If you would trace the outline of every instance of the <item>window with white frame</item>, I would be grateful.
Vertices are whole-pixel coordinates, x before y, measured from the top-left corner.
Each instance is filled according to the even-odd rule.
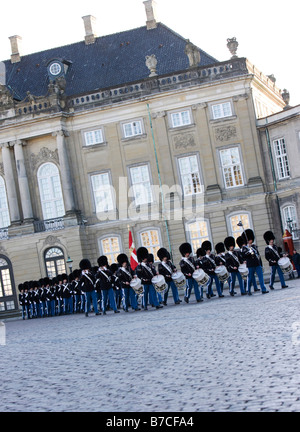
[[[13,271],[11,263],[6,257],[2,256],[0,258],[0,301],[1,299],[0,306],[0,312],[4,312],[10,310],[17,309],[18,305],[16,296],[16,292],[13,280]]]
[[[140,135],[143,133],[142,124],[141,120],[136,120],[138,121],[134,121],[122,124],[123,130],[124,138],[128,138]]]
[[[101,253],[106,256],[107,256],[108,262],[109,264],[116,263],[117,261],[117,257],[121,252],[121,246],[119,237],[115,236],[109,236],[109,237],[101,239],[100,244]]]
[[[154,261],[158,261],[157,251],[160,249],[160,240],[159,231],[155,229],[149,229],[151,230],[146,230],[140,233],[140,237],[141,243],[142,246],[147,248],[149,253],[149,254],[153,254],[154,258]]]
[[[55,277],[60,274],[66,273],[66,268],[64,254],[62,250],[57,247],[53,247],[46,250],[44,255],[46,270],[47,272],[47,276],[51,279]]]
[[[104,141],[102,129],[98,129],[96,130],[88,131],[84,133],[85,144],[86,146],[90,146],[103,143]]]
[[[202,220],[203,221],[197,221],[187,224],[187,230],[190,240],[190,242],[192,246],[193,253],[196,253],[197,249],[200,248],[203,242],[209,240],[209,231],[208,224],[206,221]]]
[[[61,184],[60,178],[59,171],[56,165],[52,163],[44,163],[39,169],[37,174],[43,217],[45,220],[55,218],[62,217],[65,213]]]
[[[132,188],[136,206],[146,204],[153,202],[153,198],[152,189],[150,178],[149,167],[148,165],[142,165],[138,166],[130,167],[130,173]]]
[[[231,216],[227,217],[229,218],[229,222],[230,236],[232,236],[236,239],[240,236],[241,236],[244,230],[251,228],[250,219],[250,217],[248,213],[242,213],[238,214],[235,214]],[[243,226],[239,226],[238,223],[242,222]]]
[[[188,110],[179,112],[173,113],[172,112],[170,116],[171,118],[171,122],[173,128],[177,127],[189,125],[191,124],[191,120],[190,111]]]
[[[202,192],[202,188],[201,181],[199,165],[197,155],[190,155],[192,156],[180,157],[178,160],[181,180],[183,188],[183,192],[185,196],[189,195],[193,195]]]
[[[223,103],[212,105],[212,111],[213,119],[218,119],[232,116],[232,111],[231,104],[230,102],[227,102]]]
[[[244,185],[241,162],[240,160],[239,147],[233,147],[226,149],[220,150],[220,156],[223,175],[225,188],[230,188]]]
[[[9,226],[10,224],[10,218],[8,206],[6,189],[4,180],[0,175],[0,228],[5,228]]]
[[[273,141],[274,152],[276,161],[277,170],[278,178],[281,179],[288,178],[290,175],[290,170],[289,163],[286,146],[284,137]]]
[[[99,212],[105,212],[113,210],[114,206],[114,196],[112,191],[112,187],[109,172],[104,172],[106,173],[102,173],[91,175],[92,192],[94,200],[96,213]]]
[[[298,230],[298,220],[297,216],[296,207],[293,205],[289,205],[282,207],[282,211],[283,219],[284,229],[288,229],[291,233],[293,238],[293,240],[295,240],[299,239]]]

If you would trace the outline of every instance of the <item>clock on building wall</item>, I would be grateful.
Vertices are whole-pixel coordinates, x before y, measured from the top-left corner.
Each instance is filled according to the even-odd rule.
[[[68,69],[71,63],[67,61],[63,60],[63,61],[56,59],[52,59],[54,60],[49,61],[47,67],[48,74],[50,79],[54,80],[62,76],[65,76]]]

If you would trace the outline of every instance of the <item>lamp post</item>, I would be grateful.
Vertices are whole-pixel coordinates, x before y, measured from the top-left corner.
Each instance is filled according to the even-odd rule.
[[[69,268],[69,272],[72,273],[72,265],[73,261],[70,257],[69,255],[68,258],[66,262],[67,263]]]

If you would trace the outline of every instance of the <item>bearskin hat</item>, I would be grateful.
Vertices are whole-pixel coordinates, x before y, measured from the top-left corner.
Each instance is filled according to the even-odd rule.
[[[184,256],[188,253],[191,254],[192,252],[192,248],[190,243],[183,243],[179,246],[179,250],[182,256]]]
[[[91,265],[90,261],[87,259],[82,259],[79,264],[79,266],[81,270],[85,270],[89,269],[90,270],[92,266]]]
[[[150,263],[154,263],[154,255],[152,254],[148,254],[147,261]]]
[[[254,241],[255,237],[254,233],[252,229],[246,229],[242,234],[242,236],[244,240],[245,243],[247,244],[249,240],[250,240]]]
[[[117,263],[113,263],[110,265],[110,269],[112,273],[115,273],[118,269],[119,267]]]
[[[206,253],[209,249],[210,251],[212,250],[212,246],[211,242],[207,240],[208,241],[204,241],[201,246],[204,250]]]
[[[243,245],[245,245],[245,240],[242,236],[238,236],[240,237],[237,237],[236,242],[240,249],[241,248],[242,248]]]
[[[128,256],[124,253],[122,253],[117,256],[117,260],[120,266],[121,265],[125,262],[128,263],[129,263],[129,261]]]
[[[202,257],[204,257],[206,254],[205,250],[201,247],[199,248],[198,248],[196,252],[197,256],[197,258]]]
[[[217,254],[219,254],[223,252],[225,252],[225,247],[223,242],[220,242],[216,244],[215,249]]]
[[[104,255],[100,256],[97,260],[97,264],[98,262],[99,267],[108,266],[108,260],[106,256]]]
[[[270,240],[275,240],[275,237],[272,231],[266,231],[263,236],[264,239],[267,245],[269,244]]]
[[[24,284],[22,283],[21,282],[18,286],[19,291],[21,292],[21,290],[24,290]]]
[[[138,262],[142,262],[144,259],[148,259],[148,249],[145,247],[139,247],[137,250],[137,256]]]
[[[236,244],[234,237],[230,236],[224,239],[224,244],[227,250],[229,250],[231,246],[235,247],[235,242]]]
[[[26,280],[23,284],[24,290],[26,290],[27,289],[28,291],[29,287],[29,282],[27,281]]]
[[[157,255],[161,262],[165,257],[168,259],[170,259],[170,253],[166,250],[168,249],[161,247],[163,248],[161,248],[157,251]]]
[[[43,282],[44,286],[52,284],[51,283],[51,281],[49,277],[45,277],[43,280]]]
[[[79,269],[75,269],[73,272],[73,275],[74,279],[79,278],[81,275],[81,271]]]
[[[62,274],[58,274],[60,275],[57,275],[56,279],[59,283],[61,281],[62,283],[63,279],[63,275]]]
[[[40,278],[42,279],[39,279],[38,283],[39,281],[39,287],[41,287],[45,285],[44,280],[44,278]]]

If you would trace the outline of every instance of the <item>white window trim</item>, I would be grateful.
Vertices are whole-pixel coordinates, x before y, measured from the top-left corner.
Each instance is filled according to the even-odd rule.
[[[119,250],[118,254],[123,253],[123,248],[121,235],[113,233],[109,234],[110,233],[103,235],[102,236],[98,238],[98,247],[100,255],[105,255],[108,259],[108,255],[113,255],[113,252],[108,254],[106,251],[105,253],[102,245],[102,241],[106,239],[113,238],[118,238]],[[117,261],[112,261],[112,263],[115,262]],[[108,260],[109,262],[109,259]]]
[[[285,137],[281,137],[283,136],[277,138],[273,138],[272,141],[272,148],[273,154],[275,161],[277,175],[277,179],[281,181],[281,180],[285,180],[291,178],[291,171],[289,158],[287,148]],[[281,141],[283,140],[285,145],[286,151],[285,155],[287,158],[287,159],[289,174],[282,177],[281,177],[279,168],[278,164],[278,160],[282,158],[284,156],[278,156],[276,155],[275,144],[276,146],[275,142],[280,141]]]
[[[228,119],[232,119],[232,118],[236,117],[234,110],[234,106],[232,102],[232,100],[228,99],[230,100],[226,100],[218,102],[214,102],[209,104],[210,118],[211,120],[216,122]],[[219,117],[215,117],[214,112],[214,108],[212,107],[221,106],[222,108],[222,113],[223,111],[223,105],[230,103],[231,113],[232,114],[226,116],[222,115]]]
[[[153,181],[152,177],[151,166],[149,162],[143,162],[145,163],[134,164],[127,167],[129,181],[130,185],[130,189],[133,191],[134,183],[132,182],[131,171],[132,168],[142,167],[143,166],[147,166],[148,170],[150,184],[152,200],[146,203],[140,204],[136,204],[136,200],[134,194],[130,198],[136,207],[139,206],[144,206],[153,205],[155,202],[155,196],[153,188]]]
[[[174,111],[172,111],[168,112],[168,116],[169,126],[171,129],[175,129],[187,127],[191,126],[193,124],[193,120],[191,108],[185,108]],[[183,115],[181,114],[187,112],[189,116],[189,123],[184,123],[182,122],[182,118],[180,115],[180,124],[176,125],[174,125],[174,120],[173,116],[177,114]]]
[[[238,188],[244,187],[245,185],[244,165],[240,145],[233,145],[229,146],[223,147],[218,148],[218,152],[219,160],[221,171],[223,182],[224,189],[228,190]],[[222,152],[220,151],[234,149],[232,148],[237,148],[238,150],[240,162],[241,171],[242,179],[242,183],[241,185],[227,186],[226,183],[225,175],[222,163],[221,153]]]
[[[142,229],[141,229],[137,232],[138,240],[139,247],[143,247],[142,246],[147,248],[142,242],[142,233],[147,232],[153,231],[157,231],[158,233],[159,248],[163,247],[162,246],[162,242],[161,231],[159,227],[146,227]],[[155,261],[155,262],[159,262],[159,261],[158,257]],[[148,252],[151,253],[153,252]]]
[[[95,128],[91,128],[87,129],[81,131],[82,137],[83,147],[87,148],[91,148],[95,146],[105,145],[106,143],[105,139],[104,128],[101,126],[96,126]],[[99,131],[101,132],[101,134],[102,140],[98,142],[94,142],[90,143],[87,142],[87,134],[91,133],[94,134]]]
[[[236,211],[226,215],[226,220],[228,236],[233,236],[233,234],[234,234],[232,230],[231,219],[232,217],[240,215],[246,215],[248,216],[249,224],[249,228],[252,229],[253,229],[252,215],[251,212],[244,210],[241,209],[240,211]]]
[[[203,180],[202,167],[200,161],[199,152],[195,153],[182,154],[176,157],[177,170],[180,183],[182,190],[182,197],[187,196],[191,196],[203,194],[205,189]],[[187,195],[185,195],[184,190],[184,185],[182,179],[179,160],[188,157],[194,157],[192,156],[196,156],[197,161],[198,165],[199,175],[200,179],[201,191]]]
[[[112,208],[106,211],[97,211],[97,207],[95,199],[92,177],[95,176],[100,175],[107,174],[109,179],[109,186],[111,189],[111,191],[114,191],[112,182],[111,171],[109,170],[104,170],[106,171],[101,171],[97,172],[89,173],[89,178],[90,188],[93,206],[93,212],[96,213],[108,213],[112,212],[116,210],[116,197],[113,193],[112,198],[113,205]]]
[[[120,127],[121,125],[121,135],[123,140],[128,140],[137,138],[145,136],[145,128],[143,118],[138,118],[134,119],[121,122]],[[141,133],[134,133],[131,135],[126,135],[125,130],[125,126],[128,125],[134,125],[132,124],[137,123],[139,122],[140,124]]]
[[[196,255],[196,251],[197,250],[193,251],[192,240],[190,232],[189,225],[193,224],[197,222],[205,222],[207,225],[208,238],[212,245],[212,249],[214,248],[212,239],[212,235],[211,231],[210,222],[208,218],[204,218],[200,220],[195,219],[185,222],[185,229],[187,241],[191,244],[192,248],[192,253]],[[202,243],[202,241],[200,245],[199,247],[201,247]]]
[[[44,220],[53,219],[59,218],[64,216],[65,214],[65,207],[63,193],[60,171],[56,164],[52,162],[45,162],[39,166],[37,173],[37,178],[39,193],[39,197],[43,216]],[[52,165],[57,169],[57,174],[59,179],[61,191],[61,199],[63,207],[63,214],[61,215],[51,216],[50,218],[46,218],[44,212],[44,206],[43,204],[47,202],[55,202],[59,200],[54,198],[47,200],[42,201],[42,191],[40,181],[40,176],[39,174],[41,170],[44,166],[49,164]]]

